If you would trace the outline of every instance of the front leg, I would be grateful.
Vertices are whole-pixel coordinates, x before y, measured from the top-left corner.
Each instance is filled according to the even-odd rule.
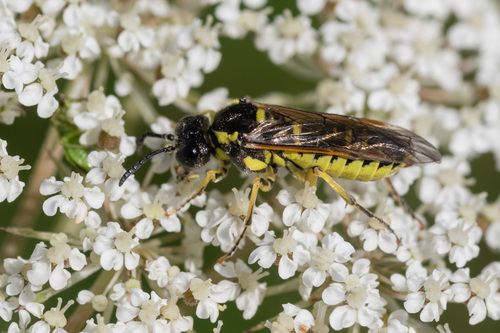
[[[203,193],[203,192],[210,182],[216,183],[220,181],[226,177],[231,164],[226,161],[221,161],[221,168],[218,170],[210,170],[206,172],[206,176],[193,194],[183,203],[175,209],[166,212],[166,216],[170,216],[176,213],[180,210],[187,204],[198,196]]]
[[[266,172],[265,177],[258,177],[253,180],[248,209],[244,222],[244,227],[238,238],[232,248],[226,253],[218,259],[218,263],[222,265],[225,260],[229,257],[233,255],[240,243],[244,237],[247,230],[252,224],[252,219],[253,211],[259,190],[266,192],[270,191],[274,183],[275,179],[275,173],[272,167],[269,167]]]

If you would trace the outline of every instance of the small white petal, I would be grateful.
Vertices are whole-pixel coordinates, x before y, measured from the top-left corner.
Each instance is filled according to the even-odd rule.
[[[18,97],[20,103],[26,106],[32,106],[37,104],[41,101],[43,94],[43,89],[40,83],[34,83],[25,87]]]
[[[422,308],[424,304],[425,300],[425,296],[423,292],[415,292],[417,293],[412,293],[408,295],[407,294],[406,300],[404,303],[405,310],[409,313],[415,313],[419,312]]]
[[[59,106],[59,102],[57,100],[54,96],[54,93],[46,93],[41,99],[37,107],[37,113],[40,118],[48,118],[52,116]]]
[[[48,199],[43,203],[42,208],[44,212],[47,216],[54,216],[56,213],[59,206],[60,201],[64,199],[62,195],[57,195]]]
[[[302,208],[299,204],[295,203],[294,203],[292,204],[291,204],[286,207],[285,208],[283,212],[283,222],[286,226],[290,226],[294,224],[299,221],[300,221],[301,218]]]
[[[80,304],[85,304],[91,302],[95,296],[94,293],[89,290],[81,290],[78,294],[76,301]]]
[[[339,330],[353,326],[356,321],[356,311],[348,306],[341,306],[334,309],[329,318],[330,326],[335,330]]]
[[[56,266],[53,270],[50,276],[49,282],[51,287],[55,290],[60,290],[66,287],[68,281],[71,277],[71,274],[65,269],[64,268],[64,264],[62,263]]]
[[[283,279],[287,279],[293,276],[298,268],[298,264],[294,261],[291,260],[287,257],[281,257],[278,268],[279,276]]]
[[[98,187],[94,187],[91,189],[86,189],[84,195],[84,197],[89,206],[96,209],[102,207],[103,203],[104,203],[105,195]]]
[[[122,254],[118,251],[114,249],[111,249],[106,251],[102,254],[100,259],[100,263],[104,270],[112,270],[110,269],[118,270],[122,268],[124,259]]]
[[[467,307],[470,315],[471,316],[469,322],[472,326],[473,325],[477,324],[483,321],[486,317],[487,312],[486,305],[484,301],[478,297],[474,297],[470,299],[471,300],[467,303]]]
[[[136,230],[135,234],[138,238],[142,239],[146,239],[149,238],[154,229],[154,226],[152,220],[147,218],[145,218],[141,220],[136,224]]]
[[[75,248],[73,248],[70,255],[69,259],[69,263],[71,268],[76,271],[80,271],[87,263],[85,255]]]
[[[53,176],[52,176],[48,179],[44,180],[40,186],[40,193],[43,195],[51,195],[56,193],[60,191],[61,189],[61,185],[64,183],[61,181],[56,181],[55,177]]]
[[[439,312],[439,308],[437,304],[438,303],[432,303],[432,302],[425,305],[421,313],[420,314],[420,319],[424,322],[439,321],[440,316]]]
[[[133,252],[130,252],[125,254],[125,267],[129,270],[135,269],[138,266],[140,257],[137,253]]]
[[[322,299],[325,304],[330,305],[336,305],[340,303],[345,300],[345,295],[346,291],[344,286],[342,284],[338,283],[333,283],[323,291],[322,295]]]
[[[381,230],[378,236],[378,240],[379,248],[386,253],[392,253],[396,250],[398,246],[397,241],[397,237],[391,232],[387,230]]]

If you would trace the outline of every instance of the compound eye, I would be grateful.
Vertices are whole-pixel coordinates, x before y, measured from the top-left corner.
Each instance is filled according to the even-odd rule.
[[[182,150],[177,151],[176,158],[179,164],[186,169],[195,169],[199,168],[208,163],[210,157],[210,153],[207,147],[200,144],[198,145],[189,145],[185,146]]]

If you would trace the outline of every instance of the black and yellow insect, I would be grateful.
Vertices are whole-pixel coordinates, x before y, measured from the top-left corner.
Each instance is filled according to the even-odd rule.
[[[164,152],[176,151],[176,160],[185,170],[185,174],[206,164],[213,155],[221,162],[220,170],[209,170],[197,190],[186,202],[187,203],[201,193],[210,182],[218,182],[225,177],[232,163],[245,173],[260,173],[265,174],[254,179],[250,196],[250,205],[245,219],[243,232],[229,252],[218,260],[222,262],[235,251],[252,221],[252,214],[258,191],[269,191],[273,184],[277,167],[286,167],[296,179],[315,185],[318,177],[323,179],[349,204],[355,206],[370,217],[375,218],[392,230],[388,224],[357,203],[355,199],[336,183],[333,178],[343,178],[362,181],[378,180],[388,177],[403,167],[441,161],[441,156],[438,150],[426,140],[414,133],[405,129],[374,120],[295,109],[281,106],[257,103],[242,98],[229,106],[215,113],[211,122],[208,117],[201,115],[183,117],[176,126],[175,134],[161,135],[148,132],[145,136],[161,137],[173,143],[151,153],[126,171],[121,180],[120,185],[144,163],[154,155]],[[401,198],[396,195],[390,182],[388,182],[391,191],[410,214],[414,215]],[[171,215],[178,210],[166,212]]]

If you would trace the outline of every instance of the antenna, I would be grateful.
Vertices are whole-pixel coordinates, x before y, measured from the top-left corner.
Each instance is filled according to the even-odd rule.
[[[158,154],[171,152],[175,150],[175,146],[171,145],[159,149],[150,153],[133,165],[124,173],[119,182],[119,186],[123,185],[124,182],[133,174],[144,164],[153,157]],[[172,136],[172,140],[170,140],[168,136],[167,138],[166,136],[167,140],[173,141],[173,134]],[[160,135],[156,136],[159,137],[163,137]],[[168,135],[169,136],[172,134]],[[151,136],[153,135],[148,135]]]
[[[174,141],[176,137],[172,134],[160,134],[152,132],[145,132],[137,141],[136,147],[136,151],[140,154],[141,153],[144,142],[147,137],[161,138],[167,141]]]

